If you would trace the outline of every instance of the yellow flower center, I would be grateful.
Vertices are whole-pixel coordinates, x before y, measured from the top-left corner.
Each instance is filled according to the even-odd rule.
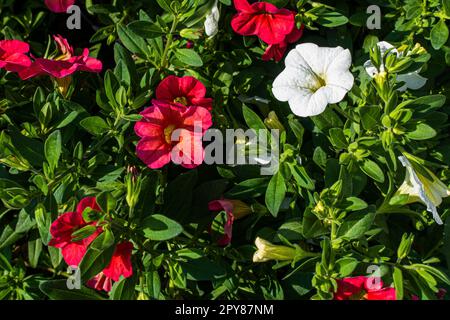
[[[175,125],[168,125],[164,130],[164,137],[167,144],[172,144],[172,140],[171,138],[172,134],[176,127]]]
[[[178,97],[174,99],[174,102],[177,103],[187,106],[188,104],[187,98],[183,96],[184,97]]]

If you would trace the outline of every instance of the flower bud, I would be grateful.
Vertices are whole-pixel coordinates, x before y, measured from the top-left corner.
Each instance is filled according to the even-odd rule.
[[[273,111],[271,111],[268,115],[268,116],[264,121],[265,125],[270,129],[277,129],[281,132],[285,131],[285,129],[281,122],[279,120],[275,112]]]
[[[257,237],[255,241],[255,246],[256,244],[257,250],[253,256],[253,262],[265,262],[271,260],[275,260],[288,261],[293,260],[296,256],[296,249],[294,248],[282,245],[275,245],[259,237]]]
[[[252,213],[253,211],[251,207],[242,201],[238,200],[227,200],[232,203],[233,210],[232,212],[235,219],[239,219],[243,218],[248,215]]]

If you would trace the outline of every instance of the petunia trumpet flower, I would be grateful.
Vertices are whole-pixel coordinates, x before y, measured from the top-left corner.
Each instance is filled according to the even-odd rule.
[[[68,77],[77,71],[81,71],[97,73],[101,72],[102,68],[102,62],[89,56],[89,51],[86,47],[80,56],[74,55],[74,51],[66,39],[58,35],[53,37],[60,51],[60,55],[51,59],[41,58],[36,58],[31,67],[20,71],[19,74],[22,80],[26,80],[36,76],[47,75],[57,79],[62,79]]]
[[[165,101],[163,102],[175,104],[182,107],[199,106],[211,110],[213,101],[211,98],[206,98],[206,87],[197,79],[191,76],[178,77],[171,75],[162,80],[156,89],[156,100]]]
[[[202,142],[202,138],[205,132],[212,124],[212,120],[210,112],[206,109],[202,107],[182,107],[178,105],[164,102],[159,100],[153,100],[153,105],[141,112],[143,119],[136,123],[134,129],[136,133],[141,139],[138,143],[136,148],[138,157],[149,167],[153,169],[157,169],[163,167],[171,161],[186,168],[193,168],[201,164],[204,158],[204,152]]]
[[[74,5],[75,1],[76,0],[45,0],[45,4],[50,11],[57,13],[63,13],[67,12],[67,9],[73,5]]]
[[[218,1],[216,0],[214,4],[211,9],[206,16],[205,23],[204,21],[205,34],[209,37],[213,37],[218,33],[219,29],[218,23],[219,23],[220,16],[220,12],[218,8]]]
[[[357,277],[350,277],[342,279],[337,279],[337,290],[334,296],[334,300],[396,300],[396,292],[394,288],[390,287],[383,288],[383,283],[380,278],[372,277],[359,276]]]
[[[78,205],[75,212],[67,212],[58,217],[52,224],[50,228],[50,232],[52,237],[48,245],[61,249],[62,256],[67,264],[71,266],[78,266],[83,257],[86,252],[87,248],[97,236],[101,233],[101,229],[97,228],[90,236],[78,241],[74,238],[73,234],[78,230],[89,225],[95,225],[95,222],[86,223],[83,217],[83,211],[87,208],[100,212],[101,210],[96,202],[95,197],[88,197],[81,200]]]
[[[286,67],[282,73],[278,75],[273,84],[273,93],[276,99],[280,101],[287,101],[292,111],[297,115],[301,117],[307,117],[321,114],[326,108],[328,104],[338,103],[343,100],[348,91],[353,87],[354,79],[352,74],[349,70],[351,66],[352,58],[349,50],[341,47],[330,48],[326,47],[320,47],[312,43],[306,43],[295,46],[296,48],[290,51],[285,60]]]
[[[437,224],[444,224],[437,211],[437,207],[442,203],[443,198],[450,196],[450,189],[435,176],[434,173],[419,163],[417,158],[405,152],[398,158],[406,170],[405,180],[398,190],[396,195],[407,195],[408,197],[407,203],[421,202],[426,206],[428,212],[432,213],[433,217]]]
[[[6,70],[12,72],[18,72],[22,70],[31,66],[31,60],[27,55],[30,49],[29,45],[27,43],[17,40],[0,40],[0,69],[4,68]]]

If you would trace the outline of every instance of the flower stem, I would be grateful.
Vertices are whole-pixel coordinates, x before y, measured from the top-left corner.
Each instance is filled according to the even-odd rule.
[[[167,67],[168,61],[167,56],[173,40],[173,34],[175,31],[178,24],[178,15],[175,14],[173,19],[171,28],[167,37],[166,45],[162,56],[160,67],[160,69],[164,69]]]

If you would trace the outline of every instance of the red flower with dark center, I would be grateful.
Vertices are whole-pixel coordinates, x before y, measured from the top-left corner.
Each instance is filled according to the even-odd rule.
[[[60,36],[54,36],[54,39],[58,46],[61,55],[53,59],[36,58],[30,68],[24,69],[19,72],[19,75],[22,80],[26,80],[33,77],[44,75],[48,75],[59,79],[64,78],[78,71],[92,72],[97,73],[101,72],[102,68],[102,62],[89,56],[89,51],[86,47],[80,56],[75,56],[73,49],[69,44],[66,39]]]
[[[68,8],[74,4],[75,2],[75,0],[45,0],[45,4],[48,8],[50,10],[53,12],[58,13],[66,13]]]
[[[394,288],[388,287],[383,289],[383,283],[380,278],[372,277],[359,276],[357,277],[350,277],[342,279],[337,280],[338,287],[337,291],[334,295],[334,300],[396,300],[396,292]]]
[[[153,100],[153,105],[141,112],[143,119],[137,122],[134,128],[137,135],[142,138],[138,143],[136,148],[138,157],[152,169],[157,169],[162,167],[171,161],[181,165],[186,168],[193,168],[203,163],[204,153],[202,142],[202,138],[205,132],[212,124],[212,120],[210,112],[204,108],[200,107],[192,107],[186,108],[178,105],[157,100]],[[175,133],[179,136],[174,137]]]
[[[257,2],[250,5],[247,0],[234,0],[235,7],[238,12],[233,18],[231,22],[231,26],[236,33],[246,36],[256,35],[263,41],[270,45],[282,43],[285,39],[287,35],[291,33],[295,26],[295,13],[287,9],[279,9],[273,4],[265,2]]]
[[[262,57],[262,60],[267,61],[273,59],[276,61],[280,61],[283,57],[286,51],[289,44],[297,42],[303,35],[304,25],[299,29],[295,27],[290,34],[286,36],[286,37],[281,43],[269,45],[266,49]]]
[[[192,106],[200,106],[210,110],[212,109],[212,104],[213,100],[210,98],[206,98],[206,87],[197,79],[191,76],[178,77],[171,75],[162,80],[156,90],[156,99],[175,104],[179,106],[187,107]]]
[[[17,40],[0,40],[0,68],[3,68],[8,71],[13,72],[18,72],[22,70],[31,66],[31,61],[27,54],[30,48],[28,44],[24,42]]]
[[[89,223],[85,222],[82,216],[83,211],[87,208],[90,208],[96,211],[100,212],[101,210],[97,204],[95,197],[87,197],[80,201],[75,212],[67,212],[58,217],[52,224],[50,230],[52,237],[48,245],[61,249],[61,252],[66,263],[71,266],[77,266],[82,259],[90,243],[102,232],[99,228],[90,236],[80,241],[73,241],[72,233],[88,225],[95,225],[95,222]]]

